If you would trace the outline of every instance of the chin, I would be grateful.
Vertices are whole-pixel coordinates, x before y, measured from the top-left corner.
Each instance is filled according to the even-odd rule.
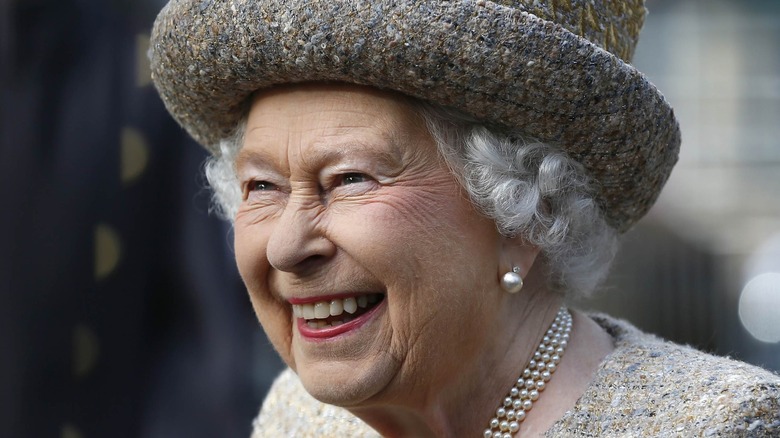
[[[338,361],[320,360],[315,363],[309,363],[297,361],[297,372],[305,389],[316,399],[324,403],[347,408],[361,406],[370,401],[374,400],[384,392],[396,374],[396,362],[383,354],[370,361],[363,360],[357,361]]]

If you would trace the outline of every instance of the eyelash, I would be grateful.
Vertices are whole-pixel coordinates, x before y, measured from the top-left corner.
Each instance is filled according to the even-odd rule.
[[[258,191],[267,191],[278,190],[276,185],[267,181],[261,180],[250,181],[247,185],[247,192]],[[264,185],[269,187],[263,188],[259,188],[260,185]]]
[[[366,182],[371,179],[365,174],[357,172],[349,172],[351,173],[346,173],[340,176],[338,180],[336,185],[346,185],[357,184],[362,182]],[[355,181],[351,179],[359,179],[359,181]]]
[[[333,186],[335,188],[341,186],[352,185],[367,182],[372,180],[368,175],[358,172],[349,172],[338,176],[335,180]],[[246,185],[244,197],[246,199],[252,192],[261,191],[267,192],[278,191],[279,187],[275,184],[265,180],[251,180]]]

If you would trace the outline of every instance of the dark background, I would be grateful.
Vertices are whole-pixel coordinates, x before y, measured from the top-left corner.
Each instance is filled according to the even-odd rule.
[[[0,158],[2,201],[0,222],[0,434],[4,437],[246,437],[269,383],[281,366],[255,319],[232,259],[230,226],[209,215],[209,195],[201,173],[205,153],[169,118],[150,83],[146,54],[151,23],[164,2],[157,0],[2,0],[0,7]],[[581,305],[630,319],[643,328],[674,340],[780,370],[780,304],[780,291],[762,295],[770,318],[739,310],[751,279],[780,271],[780,123],[780,8],[776,1],[649,1],[651,11],[634,63],[664,90],[682,122],[684,139],[681,160],[657,206],[639,226],[626,235],[610,281],[596,298]]]

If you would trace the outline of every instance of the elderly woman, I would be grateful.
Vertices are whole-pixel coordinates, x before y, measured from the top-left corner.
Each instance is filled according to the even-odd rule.
[[[571,0],[541,1],[251,1],[171,0],[155,24],[151,53],[155,83],[170,112],[189,133],[214,154],[206,172],[225,215],[234,222],[236,259],[256,314],[289,369],[277,379],[254,427],[257,436],[552,436],[780,435],[780,379],[769,372],[667,343],[616,320],[566,309],[566,299],[591,293],[604,278],[616,247],[616,236],[631,227],[653,204],[676,161],[680,136],[671,108],[651,83],[629,64],[645,12],[642,1]]]

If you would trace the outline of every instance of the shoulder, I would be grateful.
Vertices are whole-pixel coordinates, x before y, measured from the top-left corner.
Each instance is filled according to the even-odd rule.
[[[306,392],[296,374],[288,368],[279,375],[272,386],[259,414],[253,424],[252,438],[289,436],[302,437],[313,437],[334,436],[375,437],[380,436],[359,419],[344,409],[319,402]]]
[[[569,435],[592,436],[621,436],[625,435],[664,436],[780,436],[780,377],[763,369],[725,358],[709,355],[688,347],[674,344],[644,333],[624,322],[602,316],[593,316],[595,320],[615,338],[616,350],[605,359],[589,388],[572,411],[556,424]]]

